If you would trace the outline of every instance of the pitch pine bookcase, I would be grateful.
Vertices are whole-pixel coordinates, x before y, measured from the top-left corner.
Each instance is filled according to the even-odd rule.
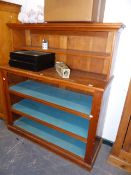
[[[53,67],[39,72],[34,72],[22,69],[11,67],[8,65],[1,66],[0,69],[3,81],[4,104],[6,108],[7,126],[9,129],[23,136],[36,142],[54,152],[90,170],[91,170],[101,144],[101,138],[96,135],[97,128],[100,110],[103,94],[107,86],[111,83],[112,77],[110,72],[118,36],[123,25],[119,23],[94,23],[78,22],[70,23],[67,22],[63,23],[26,24],[12,23],[7,24],[10,29],[10,31],[12,38],[12,47],[11,51],[18,50],[38,50],[38,51],[55,53],[56,61],[63,61],[71,68],[71,74],[69,79],[62,79],[57,73]],[[49,49],[45,51],[41,49],[41,45],[43,38],[49,41]]]

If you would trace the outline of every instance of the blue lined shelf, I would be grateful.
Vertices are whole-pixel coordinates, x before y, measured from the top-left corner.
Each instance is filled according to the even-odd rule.
[[[22,129],[23,129],[28,132],[31,133],[36,136],[54,144],[62,148],[79,156],[83,158],[84,158],[86,149],[86,143],[84,143],[71,137],[57,131],[47,127],[43,125],[31,120],[24,117],[22,117],[14,122],[14,126],[16,126]]]
[[[55,108],[49,107],[51,106],[44,105],[40,103],[36,102],[32,100],[26,99],[23,100],[13,105],[12,108],[16,110],[32,116],[33,117],[58,127],[73,133],[84,138],[87,138],[88,134],[89,121],[88,120],[74,115]]]
[[[65,107],[71,109],[85,114],[90,115],[91,111],[92,103],[92,96],[87,95],[70,91],[55,87],[45,84],[31,80],[28,80],[10,87],[10,90],[16,91],[16,92],[30,96],[49,102]]]

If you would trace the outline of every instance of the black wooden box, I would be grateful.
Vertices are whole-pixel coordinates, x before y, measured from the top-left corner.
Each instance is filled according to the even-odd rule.
[[[10,56],[9,65],[11,66],[20,68],[34,71],[38,71],[43,70],[47,68],[53,67],[55,63],[55,53],[46,53],[38,51],[31,50],[33,51],[18,51],[10,52]]]

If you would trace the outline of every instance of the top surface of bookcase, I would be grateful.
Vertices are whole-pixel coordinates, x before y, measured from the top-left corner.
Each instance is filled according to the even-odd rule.
[[[66,30],[83,31],[108,31],[117,30],[121,28],[124,28],[124,25],[121,23],[101,23],[85,22],[76,22],[78,23],[74,22],[47,22],[49,23],[36,24],[32,24],[24,23],[26,24],[16,23],[9,23],[7,24],[10,28],[15,29],[15,28],[24,29],[32,29],[37,30],[37,29],[41,30],[45,29],[43,30]]]

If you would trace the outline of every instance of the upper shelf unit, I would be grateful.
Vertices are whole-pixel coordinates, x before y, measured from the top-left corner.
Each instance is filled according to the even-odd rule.
[[[8,23],[8,27],[11,28],[12,34],[12,50],[39,50],[45,52],[41,47],[43,39],[48,40],[49,48],[46,52],[54,52],[56,55],[56,61],[62,61],[66,63],[71,69],[71,70],[75,70],[93,73],[103,75],[108,82],[110,75],[110,70],[112,62],[114,47],[116,45],[117,35],[118,30],[124,27],[124,25],[120,23],[97,23],[77,22],[79,23],[71,22],[73,23],[67,22],[54,23],[32,24]]]

